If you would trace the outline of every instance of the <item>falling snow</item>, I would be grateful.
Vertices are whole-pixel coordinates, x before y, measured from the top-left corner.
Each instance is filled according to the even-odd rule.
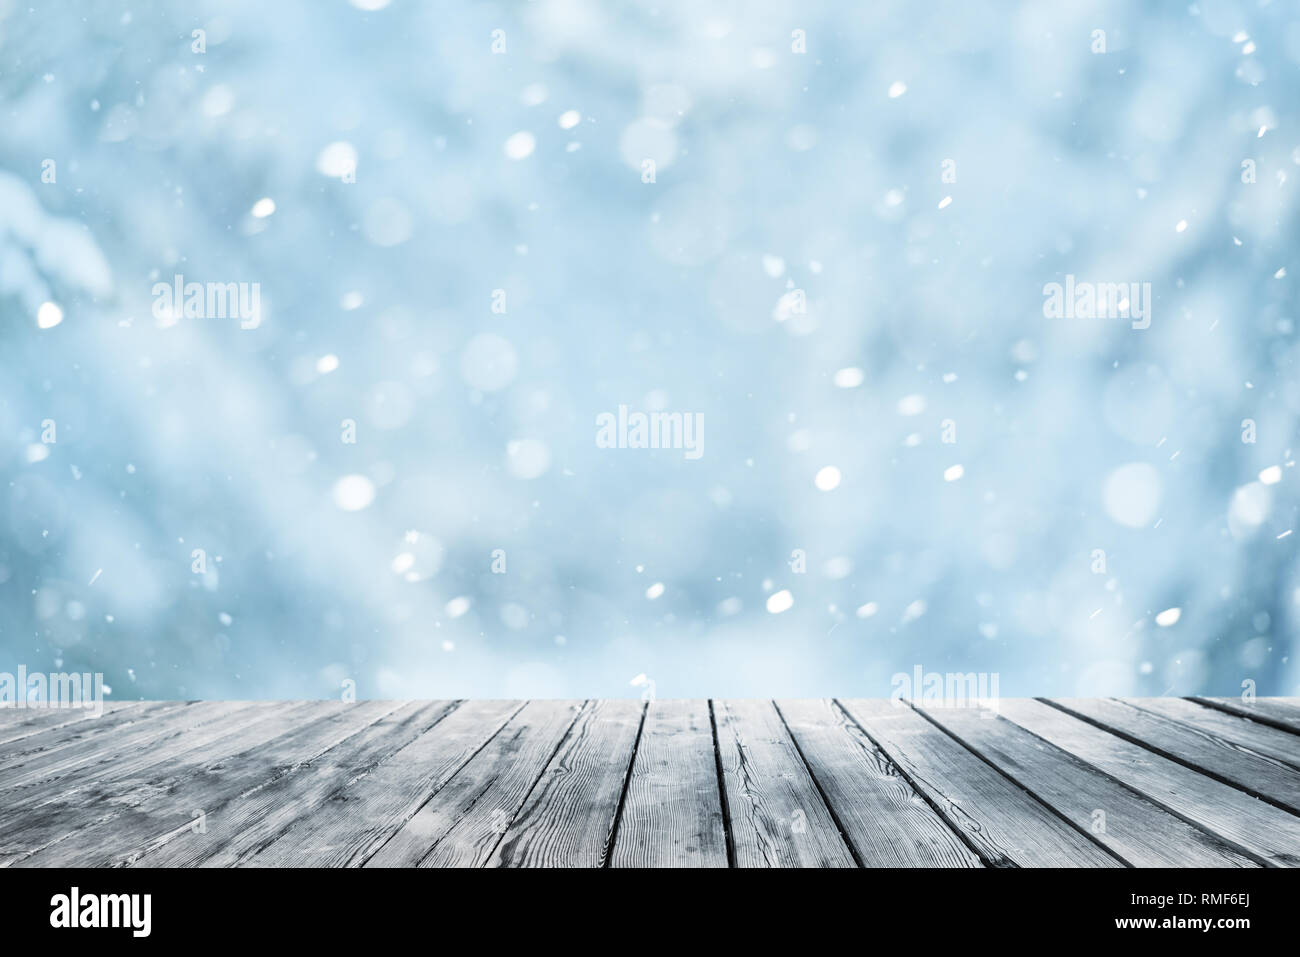
[[[1300,441],[1296,275],[1300,111],[1288,82],[1300,60],[1287,4],[1111,10],[1111,53],[1092,53],[1090,26],[1048,4],[1022,24],[894,10],[806,11],[807,54],[795,52],[732,11],[699,21],[690,2],[671,0],[650,30],[625,10],[607,10],[603,33],[548,1],[494,10],[509,51],[497,58],[481,17],[372,0],[353,0],[306,19],[274,4],[224,12],[203,55],[190,50],[191,12],[41,9],[43,47],[23,5],[0,9],[4,114],[15,135],[0,140],[0,425],[8,468],[0,519],[0,671],[57,660],[149,696],[332,696],[351,677],[365,697],[588,696],[655,687],[660,695],[803,693],[888,695],[888,675],[917,665],[1002,673],[1002,691],[1029,694],[1236,694],[1247,676],[1266,694],[1300,694],[1296,443]],[[1089,283],[1146,283],[1150,320],[1045,318],[1042,289],[1067,277]],[[675,448],[597,447],[595,417],[619,410],[702,416],[702,456]],[[154,289],[183,281],[258,285],[256,326],[156,306]],[[886,57],[855,65],[835,51],[883,48]],[[442,37],[432,53],[402,36]]]

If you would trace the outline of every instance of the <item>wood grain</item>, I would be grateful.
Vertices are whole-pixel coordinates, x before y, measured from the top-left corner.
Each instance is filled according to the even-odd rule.
[[[366,866],[445,866],[478,867],[486,863],[583,706],[581,701],[530,701],[439,792],[436,799],[426,803],[371,857]]]
[[[1293,733],[1300,733],[1300,698],[1257,698],[1248,703],[1239,698],[1227,698],[1211,697],[1191,699],[1205,704],[1248,717],[1256,721]]]
[[[317,713],[259,743],[240,741],[238,753],[227,756],[212,755],[218,760],[185,765],[185,774],[167,779],[165,788],[141,781],[112,804],[113,814],[23,861],[29,866],[119,866],[132,863],[141,855],[174,841],[191,849],[229,847],[248,837],[239,828],[246,822],[232,819],[228,806],[241,798],[246,806],[280,778],[293,773],[397,708],[398,702],[321,702]],[[194,853],[184,863],[192,864],[203,858]]]
[[[1220,740],[1224,745],[1241,747],[1285,763],[1300,770],[1300,735],[1294,734],[1184,698],[1162,697],[1121,699],[1132,706],[1156,713],[1194,728],[1206,735]]]
[[[1226,840],[1236,848],[1274,866],[1300,866],[1300,818],[1209,777],[1145,749],[1042,702],[1030,699],[1001,699],[998,713],[1060,749],[1066,750],[1168,810]]]
[[[643,706],[639,701],[613,699],[588,702],[489,859],[489,866],[546,866],[588,868],[604,866],[609,856],[619,807],[642,720]]]
[[[1258,863],[1221,839],[1185,821],[1082,760],[983,708],[923,708],[925,715],[954,734],[964,744],[1079,827],[1088,829],[1096,839],[1128,864],[1137,867],[1257,867]]]
[[[1070,699],[1054,699],[1053,703],[1169,758],[1191,766],[1295,813],[1300,812],[1300,771],[1275,759],[1262,755],[1222,737],[1160,714],[1138,708],[1117,699]]]
[[[713,701],[719,758],[723,775],[731,837],[736,867],[767,868],[788,867],[843,868],[856,866],[853,856],[773,703],[765,700]]]
[[[324,751],[319,756],[294,765],[257,788],[250,789],[217,809],[207,835],[195,835],[189,830],[164,833],[131,857],[129,862],[151,867],[174,866],[237,866],[280,837],[298,819],[312,816],[336,792],[362,777],[437,724],[455,708],[455,703],[442,701],[407,702]],[[220,775],[215,775],[214,791],[220,787]]]
[[[981,860],[911,786],[900,773],[833,701],[821,700],[778,700],[778,709],[838,825],[863,866],[979,867]]]
[[[237,738],[262,722],[303,709],[302,703],[198,702],[116,729],[101,725],[93,735],[34,756],[25,756],[19,764],[6,770],[0,793],[15,792],[13,798],[29,808],[102,783],[112,782],[174,760],[188,752],[210,747],[223,738]],[[8,818],[0,811],[0,828]]]
[[[13,742],[41,733],[62,728],[80,721],[96,721],[123,710],[145,707],[146,702],[104,702],[104,714],[98,716],[93,713],[78,709],[0,707],[0,755]],[[167,704],[179,706],[180,702],[163,702]]]
[[[59,716],[63,720],[16,735],[0,747],[0,788],[17,787],[31,779],[24,776],[44,768],[75,767],[79,762],[102,754],[105,740],[102,735],[111,731],[115,733],[113,745],[127,751],[133,743],[145,740],[168,726],[155,720],[167,714],[193,716],[194,705],[176,702],[150,702],[136,707],[115,709],[99,717],[85,716],[79,719],[69,719],[64,711]],[[208,704],[199,713],[220,709],[220,704]]]
[[[610,865],[616,867],[728,867],[728,858],[711,718],[707,701],[657,700],[649,703],[629,782]]]
[[[186,732],[155,738],[150,747],[123,753],[114,743],[114,734],[105,730],[103,756],[68,777],[41,782],[17,792],[18,803],[0,808],[0,866],[19,862],[73,836],[86,827],[111,820],[142,788],[167,789],[171,783],[189,773],[197,763],[219,761],[243,749],[254,748],[293,726],[295,722],[321,706],[318,702],[236,703],[215,703],[230,706],[193,723]]]
[[[360,866],[428,800],[438,792],[525,704],[517,701],[467,701],[431,729],[356,780],[339,789],[310,815],[300,817],[274,840],[241,862],[251,866]]]
[[[946,820],[951,828],[964,836],[988,867],[1119,867],[1123,864],[1077,828],[901,701],[876,699],[842,701],[841,705]]]

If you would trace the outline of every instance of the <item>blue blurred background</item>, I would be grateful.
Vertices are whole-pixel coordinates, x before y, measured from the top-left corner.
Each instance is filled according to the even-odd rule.
[[[547,0],[528,3],[0,2],[0,670],[103,671],[115,698],[335,696],[352,680],[359,696],[636,696],[652,680],[659,696],[889,695],[891,674],[913,670],[998,673],[1002,695],[1135,694],[1299,694],[1296,440],[1300,427],[1295,290],[1300,277],[1300,9],[1294,3],[815,3]],[[596,447],[595,418],[620,406],[702,414],[704,454]],[[1065,278],[1152,284],[1150,329],[1114,319],[1046,319],[1043,286]],[[260,325],[156,313],[153,284],[186,281],[259,284]]]

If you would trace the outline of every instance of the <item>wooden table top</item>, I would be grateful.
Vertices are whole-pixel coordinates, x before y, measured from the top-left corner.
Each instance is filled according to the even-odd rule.
[[[944,867],[1294,866],[1300,864],[1300,698],[1220,699],[1144,698],[1140,699],[1001,699],[995,710],[914,706],[887,700],[557,700],[185,702],[145,701],[108,704],[102,715],[47,709],[0,709],[0,866],[171,866]]]

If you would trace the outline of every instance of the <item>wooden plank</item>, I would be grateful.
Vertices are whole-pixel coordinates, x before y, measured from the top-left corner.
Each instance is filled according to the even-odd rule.
[[[1210,697],[1204,698],[1195,696],[1192,700],[1248,717],[1256,721],[1293,733],[1300,733],[1300,698],[1257,698],[1248,703],[1239,698]]]
[[[856,866],[853,857],[772,702],[764,700],[713,701],[714,718],[735,866],[744,868],[795,867],[838,868]]]
[[[1179,816],[1206,829],[1264,861],[1277,866],[1300,866],[1300,818],[1110,733],[1035,699],[1000,699],[999,713],[1042,739],[1078,757]]]
[[[583,707],[583,701],[531,701],[428,802],[367,861],[365,866],[483,867]]]
[[[252,866],[361,866],[438,791],[524,706],[524,702],[479,700],[466,702],[425,733],[362,776],[336,792],[310,815],[298,818],[275,839],[241,862]]]
[[[1089,830],[1097,840],[1130,865],[1141,867],[1257,867],[1258,863],[1225,841],[1190,824],[1073,755],[1037,737],[1017,725],[982,708],[935,708],[925,708],[925,714],[957,736],[963,743],[1078,826]]]
[[[1193,727],[1208,736],[1215,738],[1225,746],[1241,747],[1285,763],[1300,770],[1300,735],[1292,734],[1264,724],[1184,698],[1162,697],[1158,698],[1126,698],[1122,700],[1135,707],[1154,712]]]
[[[307,706],[300,702],[213,702],[196,703],[147,721],[122,733],[108,733],[88,739],[51,756],[51,761],[36,760],[15,770],[7,770],[0,794],[6,802],[20,801],[30,807],[71,794],[95,784],[122,779],[158,763],[173,760],[178,754],[207,747],[221,737],[244,732],[250,724],[293,713]],[[6,820],[6,814],[0,810],[0,828]]]
[[[93,708],[89,709],[59,705],[52,706],[41,702],[31,703],[21,707],[16,704],[5,702],[0,704],[0,736],[11,727],[31,722],[49,726],[86,717],[96,717]],[[142,705],[144,701],[132,700],[115,700],[103,699],[102,710],[104,714],[123,708]]]
[[[590,702],[580,715],[490,858],[490,866],[524,867],[541,866],[574,867],[599,867],[606,864],[616,825],[618,811],[644,713],[641,701],[612,699]]]
[[[69,780],[85,783],[100,774],[116,772],[123,767],[123,762],[137,762],[149,756],[160,743],[178,739],[191,730],[205,725],[228,727],[242,710],[240,702],[199,702],[178,707],[129,712],[138,717],[113,727],[106,717],[95,723],[98,730],[81,731],[78,724],[59,730],[60,739],[45,748],[23,750],[3,768],[4,776],[0,783],[0,793],[21,792],[25,801],[39,800],[53,795]]]
[[[165,791],[174,780],[187,774],[198,762],[216,762],[237,751],[272,739],[330,702],[209,702],[231,706],[223,717],[189,727],[189,731],[131,753],[120,753],[108,746],[96,761],[66,778],[41,782],[28,789],[0,796],[6,805],[0,809],[0,866],[32,855],[86,827],[115,816],[128,797],[148,788]]]
[[[127,702],[104,702],[104,714],[97,717],[94,713],[76,709],[41,709],[9,707],[0,709],[0,756],[4,755],[15,742],[37,734],[53,731],[81,721],[95,721],[123,710],[143,707],[145,702],[131,701]]]
[[[1224,781],[1296,813],[1300,813],[1300,771],[1285,764],[1156,713],[1136,708],[1117,699],[1068,699],[1054,699],[1054,703],[1081,717],[1089,719],[1134,742]]]
[[[194,708],[194,704],[175,702],[153,702],[134,708],[115,709],[97,718],[91,716],[68,720],[66,711],[62,716],[65,720],[19,735],[0,747],[0,772],[4,772],[0,788],[15,786],[13,777],[19,769],[27,770],[55,764],[79,753],[93,753],[104,746],[103,741],[112,740],[116,746],[128,727],[132,735],[148,737],[155,727],[154,720],[168,714],[178,715]]]
[[[162,846],[172,839],[184,837],[192,844],[210,848],[233,837],[224,811],[228,803],[245,793],[256,793],[312,761],[397,708],[397,702],[372,701],[353,703],[328,701],[308,719],[263,742],[257,742],[229,756],[215,754],[203,763],[170,765],[155,770],[141,786],[127,789],[111,803],[110,814],[88,827],[82,828],[22,861],[23,865],[101,867],[128,864],[148,849]],[[196,814],[202,814],[202,831],[195,831]]]
[[[1120,867],[1122,862],[1029,793],[902,702],[888,699],[854,699],[839,702],[874,742],[957,832],[961,833],[989,867]]]
[[[459,703],[443,701],[408,701],[305,763],[298,765],[258,787],[244,791],[223,805],[213,800],[226,791],[223,768],[203,769],[198,793],[191,796],[191,803],[217,809],[208,815],[208,834],[194,834],[188,827],[164,833],[122,863],[151,867],[236,866],[277,839],[297,820],[311,816],[338,791],[360,778],[444,719]]]
[[[787,700],[775,702],[779,712],[858,862],[865,866],[910,866],[979,867],[982,861],[929,805],[918,795],[890,761],[833,702],[825,700]]]
[[[712,724],[707,700],[657,700],[649,702],[628,785],[610,863],[614,867],[728,867],[728,856]]]

